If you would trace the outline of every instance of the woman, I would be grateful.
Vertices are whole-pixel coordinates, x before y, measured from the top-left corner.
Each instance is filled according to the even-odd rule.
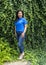
[[[22,59],[24,56],[24,48],[23,43],[24,41],[27,28],[27,21],[24,17],[24,14],[22,10],[18,10],[16,13],[16,20],[14,24],[15,24],[15,35],[17,35],[18,45],[19,51],[20,49],[20,54],[19,59]]]

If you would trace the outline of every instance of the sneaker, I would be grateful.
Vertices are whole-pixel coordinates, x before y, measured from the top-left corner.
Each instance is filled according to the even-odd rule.
[[[23,59],[24,55],[24,53],[23,51],[19,57],[20,60]]]

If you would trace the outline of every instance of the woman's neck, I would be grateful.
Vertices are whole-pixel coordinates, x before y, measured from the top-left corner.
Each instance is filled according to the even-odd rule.
[[[22,17],[18,18],[21,19],[22,19]]]

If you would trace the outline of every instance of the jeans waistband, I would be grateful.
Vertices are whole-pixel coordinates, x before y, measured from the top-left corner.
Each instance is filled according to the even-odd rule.
[[[22,31],[16,31],[16,33],[22,33]]]

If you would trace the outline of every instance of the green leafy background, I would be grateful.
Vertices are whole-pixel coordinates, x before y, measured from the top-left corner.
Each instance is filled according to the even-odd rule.
[[[26,39],[24,43],[25,49],[25,55],[26,53],[25,59],[29,60],[30,59],[32,63],[32,65],[46,65],[45,61],[46,63],[45,58],[46,60],[46,52],[45,54],[46,48],[46,0],[26,0],[28,1],[24,0],[0,0],[0,62],[1,64],[6,61],[10,61],[17,60],[18,55],[19,51],[18,52],[17,42],[14,32],[15,32],[14,27],[14,23],[16,15],[16,11],[20,9],[24,11],[24,16],[28,21],[28,28],[26,34]],[[26,51],[27,50],[29,51]]]

